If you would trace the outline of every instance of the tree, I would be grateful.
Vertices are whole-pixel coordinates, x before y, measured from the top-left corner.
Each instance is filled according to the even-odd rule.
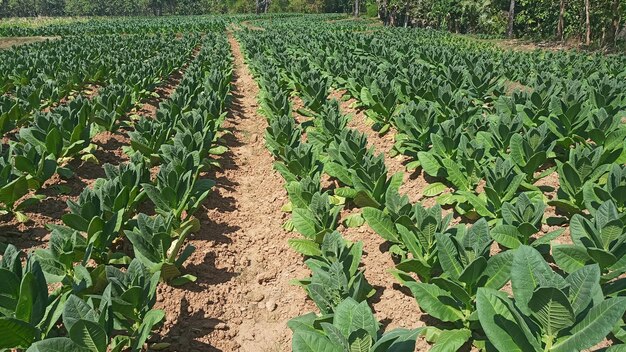
[[[566,0],[560,0],[560,6],[559,17],[557,27],[557,33],[556,35],[559,40],[562,41],[564,40],[564,19],[566,3]]]
[[[161,16],[163,12],[163,1],[161,0],[150,0],[149,7],[152,9],[155,16]]]
[[[514,24],[515,10],[516,0],[511,0],[510,2],[508,18],[508,23],[507,36],[510,38],[514,37],[513,36],[513,28]]]
[[[591,44],[591,34],[590,13],[590,5],[589,0],[585,0],[585,15],[586,21],[585,19],[586,31],[586,38],[585,42],[587,46]]]
[[[609,31],[609,36],[607,42],[611,45],[616,45],[617,38],[619,34],[620,29],[621,1],[619,0],[614,0],[611,10],[613,18],[611,22],[612,25]]]

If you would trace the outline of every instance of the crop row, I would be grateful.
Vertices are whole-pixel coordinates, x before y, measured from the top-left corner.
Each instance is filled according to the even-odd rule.
[[[209,16],[210,15],[182,16],[135,17],[106,17],[80,18],[60,18],[40,19],[33,21],[18,19],[13,19],[0,24],[0,37],[59,36],[68,37],[72,36],[126,34],[141,34],[139,35],[223,32],[230,23],[237,23],[264,18],[280,20],[301,15],[293,13],[284,14],[260,14],[252,15],[248,14]],[[330,20],[345,17],[339,13],[330,15],[311,16]]]
[[[69,212],[62,217],[64,225],[49,225],[50,239],[47,249],[34,250],[22,266],[23,254],[11,245],[7,247],[0,263],[0,274],[3,278],[2,299],[0,307],[0,348],[23,348],[29,351],[140,351],[154,328],[164,317],[164,311],[154,309],[157,284],[161,281],[176,285],[196,280],[194,276],[182,274],[181,266],[195,249],[184,242],[191,233],[200,230],[199,221],[193,216],[214,185],[212,180],[201,177],[201,173],[215,163],[209,155],[223,152],[223,147],[216,144],[229,102],[232,61],[224,34],[213,34],[202,39],[202,48],[186,69],[183,78],[173,94],[159,105],[156,118],[140,117],[129,134],[132,143],[125,151],[130,157],[130,162],[103,166],[107,178],[97,179],[92,188],[86,188],[75,201],[68,201]],[[158,168],[157,176],[151,177],[152,168]],[[55,288],[52,292],[47,291],[50,284]],[[147,214],[138,210],[147,209]]]
[[[199,35],[190,35],[174,41],[170,44],[164,44],[169,40],[164,37],[145,40],[133,39],[128,42],[145,44],[147,49],[143,50],[143,54],[128,60],[124,59],[120,60],[97,95],[91,98],[80,95],[68,102],[48,111],[37,111],[31,116],[24,107],[20,98],[14,99],[14,106],[4,116],[4,127],[13,129],[18,128],[13,140],[3,147],[0,161],[3,171],[0,177],[0,203],[4,214],[10,213],[16,215],[20,221],[28,220],[22,211],[42,198],[36,195],[28,198],[22,198],[32,191],[37,191],[56,173],[63,177],[71,177],[72,172],[66,165],[71,159],[80,157],[84,160],[93,157],[91,140],[98,133],[104,131],[114,131],[120,126],[120,119],[142,100],[150,95],[153,89],[169,75],[180,68],[192,54],[200,39]],[[20,88],[28,89],[35,87],[42,94],[47,94],[38,81],[34,81]],[[149,57],[154,50],[168,49],[166,54]],[[118,59],[111,59],[113,64]]]
[[[186,57],[198,41],[198,35],[188,35],[178,40],[172,40],[173,35],[138,36],[132,35],[123,37],[114,36],[89,36],[82,38],[70,38],[31,44],[0,52],[1,59],[0,106],[0,129],[4,133],[31,121],[33,112],[53,107],[62,100],[70,98],[72,93],[78,91],[80,95],[86,86],[94,85],[100,88],[109,86],[113,89],[122,84],[128,85],[131,90],[128,95],[132,102],[138,101]],[[111,103],[104,99],[102,104]],[[164,53],[159,56],[154,53]]]
[[[304,127],[297,122],[292,113],[290,98],[293,90],[288,83],[299,84],[280,79],[284,69],[271,62],[271,58],[251,55],[254,49],[248,46],[247,37],[240,36],[261,89],[260,97],[261,111],[269,124],[265,136],[266,145],[276,160],[274,167],[285,179],[290,202],[285,208],[293,214],[286,227],[299,233],[305,238],[289,239],[290,246],[307,257],[305,263],[312,271],[311,277],[298,280],[297,284],[303,287],[322,315],[311,313],[292,319],[287,325],[293,330],[292,351],[347,351],[358,348],[364,351],[404,351],[414,349],[419,330],[398,329],[382,335],[377,321],[366,300],[374,294],[373,288],[366,280],[360,266],[363,244],[349,242],[338,232],[339,218],[345,199],[322,189],[321,180],[323,167],[322,158],[330,158],[331,149],[342,143],[343,131],[357,136],[358,132],[345,129],[347,117],[340,114],[337,101],[329,101],[319,105],[311,113],[315,118],[307,131],[307,139],[303,139]]]
[[[127,17],[113,18],[95,18],[80,20],[57,21],[40,25],[36,23],[8,23],[0,28],[0,35],[8,37],[47,36],[71,36],[117,34],[151,34],[166,33],[170,34],[181,33],[223,31],[227,23],[223,18],[211,16],[169,16],[161,18],[138,17],[134,18]]]
[[[623,339],[622,320],[626,305],[622,292],[625,257],[623,244],[626,237],[624,193],[624,127],[620,122],[625,107],[618,68],[621,58],[592,58],[601,64],[596,69],[586,65],[581,55],[553,55],[561,62],[545,64],[545,54],[536,53],[531,65],[520,64],[515,72],[494,63],[504,55],[491,47],[485,52],[472,50],[465,41],[432,32],[382,31],[373,35],[327,30],[306,30],[294,22],[241,35],[262,88],[261,106],[270,123],[265,140],[278,161],[276,168],[287,180],[293,228],[307,239],[290,241],[296,250],[310,257],[313,278],[302,282],[323,314],[294,322],[294,350],[305,350],[306,343],[341,351],[364,337],[343,329],[348,345],[329,327],[328,304],[318,289],[310,289],[314,277],[334,273],[324,287],[342,287],[329,295],[337,301],[350,297],[364,301],[368,296],[349,284],[363,282],[356,260],[345,266],[341,278],[319,262],[341,257],[328,251],[326,242],[335,243],[340,204],[346,201],[360,209],[368,225],[392,245],[390,251],[398,263],[392,274],[412,291],[423,311],[444,323],[418,330],[438,349],[456,350],[468,341],[480,348],[563,351],[580,350],[594,346],[612,332],[614,338]],[[424,193],[435,196],[450,188],[451,192],[438,197],[438,202],[474,224],[451,226],[451,215],[444,215],[440,205],[429,209],[398,194],[403,175],[388,175],[383,156],[368,148],[365,135],[346,128],[347,120],[327,98],[332,85],[358,98],[381,134],[392,126],[398,129],[396,150],[414,158],[411,167],[420,167],[436,180]],[[555,206],[569,225],[572,244],[550,243],[563,232],[563,227],[544,235],[547,187],[536,181],[556,171],[560,186],[548,204]],[[289,98],[293,90],[301,97],[308,111],[300,111],[313,119],[298,126],[291,113]],[[531,89],[506,92],[507,80],[526,73]],[[330,176],[337,186],[323,191],[320,182],[322,172]],[[587,68],[588,78],[569,68]],[[553,69],[567,64],[567,76]],[[556,273],[545,260],[553,261],[561,269]],[[347,223],[360,224],[359,216],[351,216]],[[501,291],[510,280],[513,294]],[[508,53],[512,62],[523,55]],[[545,66],[544,72],[532,71]],[[378,335],[369,334],[372,342]]]

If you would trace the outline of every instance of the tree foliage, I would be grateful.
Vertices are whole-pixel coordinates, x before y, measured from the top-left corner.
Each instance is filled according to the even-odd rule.
[[[357,0],[359,11],[355,11],[355,0],[134,0],[130,1],[118,0],[0,0],[0,17],[55,16],[114,16],[137,15],[182,15],[216,13],[291,12],[314,13],[356,13],[376,16],[387,25],[430,28],[446,30],[458,33],[480,34],[497,37],[506,35],[512,0]],[[626,3],[622,0],[596,0],[590,2],[589,15],[589,28],[587,28],[585,0],[514,0],[513,36],[537,39],[571,39],[584,41],[588,29],[594,46],[611,46],[626,41],[626,27],[623,20],[626,16]],[[559,21],[562,20],[563,28],[559,29]]]
[[[511,0],[378,0],[379,16],[386,24],[425,27],[447,30],[459,33],[470,33],[500,36],[505,35]],[[585,0],[515,0],[513,36],[547,39],[559,38],[557,30],[562,4],[563,6],[563,38],[583,40],[586,30]],[[589,11],[591,39],[598,46],[613,45],[626,39],[626,28],[623,23],[623,19],[626,15],[626,4],[621,0],[599,0],[591,2]]]

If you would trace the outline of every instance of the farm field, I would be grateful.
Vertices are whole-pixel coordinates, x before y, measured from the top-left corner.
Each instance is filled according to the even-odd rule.
[[[382,27],[375,22],[338,15],[207,16],[10,21],[0,26],[0,86],[0,254],[0,350],[47,351],[371,351],[623,351],[626,343],[626,56],[555,50],[512,50],[487,41],[432,30]]]

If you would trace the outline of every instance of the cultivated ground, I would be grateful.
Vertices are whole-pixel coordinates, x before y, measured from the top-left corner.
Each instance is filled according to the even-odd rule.
[[[224,127],[227,132],[222,138],[229,151],[219,157],[220,168],[211,170],[207,176],[218,183],[197,214],[202,228],[188,240],[197,249],[185,264],[185,272],[198,277],[196,282],[178,288],[161,283],[157,291],[158,302],[155,308],[166,311],[165,323],[150,341],[171,351],[288,351],[291,347],[291,332],[285,324],[291,319],[317,309],[302,288],[291,284],[294,279],[308,277],[309,273],[302,257],[289,247],[287,240],[297,235],[284,230],[282,226],[289,216],[280,209],[288,202],[283,179],[273,168],[274,160],[265,146],[264,137],[267,121],[258,111],[259,88],[245,60],[239,43],[232,33],[239,27],[230,27],[228,37],[234,61],[234,72],[232,84],[232,103]],[[385,330],[399,327],[414,328],[427,325],[429,317],[422,313],[408,289],[401,287],[388,271],[395,266],[384,240],[367,225],[350,229],[342,225],[338,229],[348,240],[364,242],[364,253],[362,263],[366,278],[377,292],[368,302]],[[60,217],[69,211],[65,201],[77,199],[82,190],[104,175],[101,165],[77,160],[71,165],[77,176],[66,181],[57,176],[47,182],[42,192],[46,197],[40,206],[25,213],[31,219],[26,225],[11,219],[0,224],[0,241],[14,244],[21,249],[43,248],[47,245],[50,236],[45,224],[61,224]],[[400,192],[409,196],[411,202],[421,201],[425,206],[434,206],[435,198],[423,198],[423,190],[432,181],[421,172],[412,174],[405,171],[407,158],[403,156],[389,157],[394,141],[394,131],[381,136],[372,129],[363,111],[354,108],[355,100],[343,100],[344,91],[333,91],[329,97],[339,100],[342,113],[352,116],[349,126],[367,135],[370,145],[385,156],[389,173],[404,172],[404,180]],[[117,164],[128,160],[122,148],[129,145],[128,129],[123,128],[113,133],[103,132],[92,140],[98,147],[94,154],[101,163]],[[156,90],[159,97],[144,102],[142,107],[128,114],[127,119],[142,116],[156,117],[157,104],[170,96],[180,82],[184,69],[174,74]],[[0,39],[0,49],[23,43],[51,39],[42,37]],[[543,186],[558,187],[558,176],[554,174],[541,181]],[[417,344],[416,351],[427,350],[429,345],[421,338]],[[562,243],[570,241],[566,230],[556,241]],[[255,30],[264,30],[245,21],[240,24]],[[293,99],[295,110],[303,104],[297,97]],[[541,231],[546,232],[556,229],[546,225]],[[554,207],[548,207],[547,213],[554,215]],[[353,210],[344,210],[343,218]]]

